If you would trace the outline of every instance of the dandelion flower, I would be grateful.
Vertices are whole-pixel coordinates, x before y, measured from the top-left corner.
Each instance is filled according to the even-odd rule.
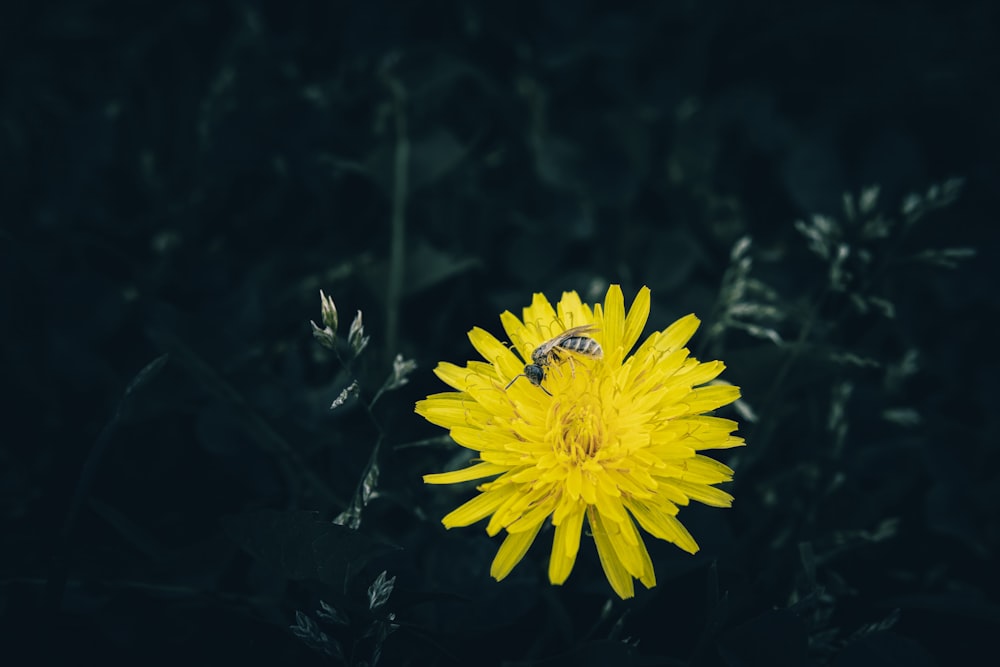
[[[519,318],[507,310],[499,317],[513,348],[478,327],[468,333],[472,344],[485,361],[470,361],[464,367],[442,361],[434,373],[455,391],[434,394],[416,404],[416,413],[448,430],[456,443],[477,453],[470,468],[423,476],[427,484],[447,484],[494,478],[477,486],[479,494],[441,519],[446,528],[467,526],[488,517],[487,534],[507,533],[492,563],[491,576],[501,581],[521,561],[548,518],[554,527],[548,572],[551,584],[564,584],[575,564],[585,519],[609,583],[621,599],[634,596],[634,578],[650,589],[656,582],[652,563],[638,527],[693,554],[699,546],[675,515],[691,500],[718,507],[731,507],[733,496],[713,486],[732,479],[732,469],[699,452],[743,445],[743,439],[732,435],[737,422],[704,414],[738,399],[739,388],[724,384],[701,386],[719,376],[725,366],[720,361],[698,362],[685,347],[700,322],[693,314],[650,336],[630,355],[644,328],[650,310],[650,291],[642,287],[626,315],[621,287],[612,284],[603,304],[585,305],[574,291],[563,294],[555,309],[540,292]],[[535,349],[575,326],[600,346],[601,354],[585,355],[557,348],[544,365],[540,384],[523,375]]]

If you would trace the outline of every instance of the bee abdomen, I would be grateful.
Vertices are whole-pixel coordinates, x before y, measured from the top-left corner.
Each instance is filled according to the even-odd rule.
[[[599,343],[592,338],[584,336],[574,336],[562,341],[559,346],[560,348],[586,356],[597,358],[602,356],[602,349]]]

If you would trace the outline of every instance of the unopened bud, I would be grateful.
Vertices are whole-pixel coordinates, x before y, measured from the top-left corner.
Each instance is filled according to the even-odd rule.
[[[355,356],[359,355],[367,345],[369,341],[369,337],[365,336],[362,317],[362,312],[358,310],[356,316],[350,326],[348,337],[348,342],[353,351]]]
[[[386,386],[388,390],[396,389],[403,386],[409,381],[407,376],[417,367],[415,361],[404,359],[401,354],[397,354],[393,362],[393,374]]]
[[[335,332],[329,327],[321,329],[315,322],[310,321],[314,338],[324,347],[331,350],[336,350],[337,342]]]
[[[332,331],[332,334],[335,335],[338,329],[338,314],[333,298],[328,296],[320,289],[322,321],[325,326]]]

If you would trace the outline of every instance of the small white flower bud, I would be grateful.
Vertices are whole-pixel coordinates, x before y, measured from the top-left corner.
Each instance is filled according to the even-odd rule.
[[[359,355],[367,345],[369,341],[369,337],[364,335],[364,330],[362,316],[362,312],[358,310],[356,316],[350,326],[348,337],[348,342],[354,352],[355,357]]]
[[[320,289],[322,320],[325,326],[331,330],[334,336],[338,329],[338,314],[333,298],[328,296]]]

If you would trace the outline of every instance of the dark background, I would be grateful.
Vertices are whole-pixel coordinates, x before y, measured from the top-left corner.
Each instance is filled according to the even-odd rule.
[[[1000,10],[992,2],[426,2],[180,2],[24,2],[0,14],[0,317],[4,415],[0,440],[0,662],[13,665],[120,659],[142,664],[362,664],[405,665],[768,665],[969,664],[993,646],[1000,612],[995,558],[1000,537],[995,362]],[[703,546],[695,557],[649,539],[659,584],[628,602],[612,599],[589,538],[565,587],[548,586],[546,534],[504,583],[487,577],[496,546],[480,526],[445,532],[438,520],[473,489],[423,486],[419,475],[459,466],[459,450],[413,413],[413,402],[443,388],[430,371],[440,359],[461,363],[476,356],[464,333],[477,324],[500,336],[498,313],[571,288],[593,303],[611,282],[621,283],[629,301],[642,284],[654,290],[649,332],[693,311],[705,321],[692,344],[699,357],[724,359],[746,402],[723,413],[738,419],[749,447],[719,455],[736,469],[734,509],[683,508],[680,517]],[[338,304],[341,322],[336,354],[311,339],[322,287]],[[356,497],[363,477],[375,486],[357,530],[329,524]],[[418,364],[406,385],[376,396],[398,353]],[[359,308],[372,343],[353,361],[346,330]],[[383,570],[397,578],[388,603],[372,608],[366,590]],[[880,185],[875,206],[851,217],[842,197]],[[356,378],[362,393],[332,412],[328,405]]]

